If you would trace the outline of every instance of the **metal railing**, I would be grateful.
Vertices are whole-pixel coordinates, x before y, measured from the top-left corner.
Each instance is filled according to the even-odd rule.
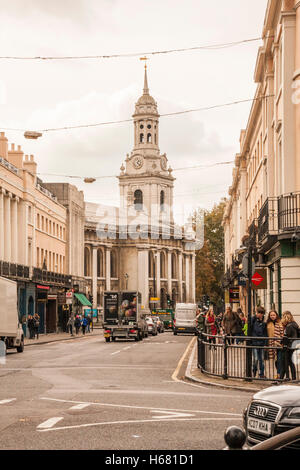
[[[290,345],[290,340],[286,338],[260,338],[241,336],[212,336],[201,331],[198,336],[198,368],[203,372],[209,375],[229,379],[259,380],[284,382],[288,380],[295,382],[300,382],[300,339],[296,348]],[[251,375],[247,374],[247,351],[251,350]],[[271,341],[282,342],[282,346],[275,346]]]
[[[0,276],[13,278],[28,279],[30,278],[30,270],[28,266],[2,261],[0,261]]]
[[[278,197],[272,197],[267,199],[260,211],[258,222],[258,239],[260,243],[267,237],[277,235],[280,233],[287,232],[300,229],[300,192],[296,192]]]
[[[68,286],[70,287],[72,283],[72,277],[70,276],[45,270],[38,268],[34,268],[33,271],[32,281],[37,282],[49,283],[58,284]]]

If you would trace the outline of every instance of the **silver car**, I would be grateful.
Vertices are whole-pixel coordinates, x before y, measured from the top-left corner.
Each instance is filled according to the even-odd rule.
[[[156,323],[152,318],[148,317],[146,317],[146,320],[148,328],[148,333],[153,335],[154,336],[158,334],[157,324]]]

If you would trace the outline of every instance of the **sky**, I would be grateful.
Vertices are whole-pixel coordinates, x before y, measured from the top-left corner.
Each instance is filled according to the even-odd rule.
[[[261,36],[267,0],[216,0],[212,2],[201,0],[62,0],[0,0],[1,21],[0,36],[0,56],[87,56],[137,53],[143,55],[147,52],[187,48],[239,41]],[[0,60],[0,130],[6,128],[35,130],[130,119],[134,111],[134,106],[143,89],[143,64],[138,57],[87,60]],[[233,165],[208,167],[215,163],[233,161],[239,150],[240,130],[246,127],[251,103],[168,117],[160,117],[160,151],[166,153],[172,169],[206,164],[208,168],[173,171],[176,178],[174,195],[177,214],[186,213],[199,207],[210,209],[227,195],[231,182]],[[157,102],[160,114],[211,106],[254,98],[256,87],[253,78],[258,49],[262,42],[258,41],[227,48],[148,55],[148,81],[151,94]],[[83,177],[115,176],[119,174],[121,165],[133,147],[133,123],[126,123],[44,133],[39,140],[25,140],[21,131],[5,131],[9,141],[22,146],[24,154],[34,154],[40,176],[45,182],[68,181],[84,191],[86,201],[114,205],[119,205],[118,182],[116,177],[99,179],[91,185],[83,182]]]

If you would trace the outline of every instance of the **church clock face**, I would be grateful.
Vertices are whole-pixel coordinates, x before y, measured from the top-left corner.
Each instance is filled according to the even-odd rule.
[[[137,169],[138,169],[142,168],[143,164],[143,158],[141,157],[136,157],[133,162],[134,167]]]
[[[167,168],[167,160],[164,156],[161,160],[161,166],[162,170],[166,170]]]

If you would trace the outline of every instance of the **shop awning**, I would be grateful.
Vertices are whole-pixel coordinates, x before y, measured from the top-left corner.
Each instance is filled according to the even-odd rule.
[[[90,301],[88,300],[84,294],[76,293],[75,292],[75,296],[80,302],[83,306],[87,306],[92,307],[92,305]]]

